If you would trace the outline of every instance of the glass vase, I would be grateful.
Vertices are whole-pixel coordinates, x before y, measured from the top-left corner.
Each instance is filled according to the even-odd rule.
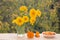
[[[23,37],[25,33],[25,26],[20,26],[22,27],[17,27],[17,36],[19,37]]]

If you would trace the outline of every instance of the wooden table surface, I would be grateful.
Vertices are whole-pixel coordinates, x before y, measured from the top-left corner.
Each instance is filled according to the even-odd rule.
[[[27,38],[26,34],[24,37],[18,37],[17,34],[13,33],[0,33],[0,40],[60,40],[60,34],[56,34],[55,38],[44,38],[42,34],[41,33],[39,38],[37,38],[35,37],[31,39]]]

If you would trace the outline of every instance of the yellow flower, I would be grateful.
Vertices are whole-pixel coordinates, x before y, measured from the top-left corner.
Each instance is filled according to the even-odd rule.
[[[23,25],[24,22],[22,18],[21,17],[17,17],[16,20],[16,24],[20,26]]]
[[[41,12],[42,11],[38,10],[36,12],[38,17],[39,16],[40,17],[41,16]]]
[[[20,9],[20,11],[27,11],[28,10],[26,6],[22,6],[18,9]]]
[[[28,16],[23,16],[23,18],[24,22],[28,22],[29,20]]]
[[[36,10],[34,9],[30,9],[30,17],[37,17],[36,12]]]
[[[30,24],[33,25],[35,23],[36,19],[34,18],[30,18]]]

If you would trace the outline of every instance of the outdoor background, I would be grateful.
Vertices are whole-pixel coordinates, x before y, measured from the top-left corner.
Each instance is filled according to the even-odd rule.
[[[34,30],[32,31],[36,30],[40,32],[46,31],[50,30],[48,31],[53,31],[59,33],[60,33],[60,24],[59,26],[60,22],[60,0],[0,0],[0,33],[16,33],[17,32],[16,27],[13,23],[12,25],[12,20],[16,18],[18,15],[19,17],[19,12],[18,8],[23,5],[28,7],[30,9],[31,8],[40,9],[42,13],[41,17],[40,17],[38,22],[37,20],[38,23],[34,25]],[[29,27],[28,25],[27,29]]]

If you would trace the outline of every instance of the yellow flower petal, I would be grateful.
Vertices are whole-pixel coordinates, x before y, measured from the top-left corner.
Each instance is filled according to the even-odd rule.
[[[16,23],[16,20],[13,20],[12,23]]]
[[[20,11],[27,11],[28,10],[26,6],[22,6],[18,9],[20,9]]]
[[[16,24],[20,26],[23,25],[24,22],[22,18],[21,17],[17,17],[16,20]]]
[[[41,11],[39,10],[36,11],[37,16],[41,17],[39,16],[41,16]]]
[[[30,24],[33,25],[35,23],[36,19],[34,18],[30,18]]]
[[[24,22],[28,22],[29,20],[28,16],[23,16],[23,18]]]
[[[30,17],[37,17],[36,12],[36,10],[34,9],[30,9]]]

